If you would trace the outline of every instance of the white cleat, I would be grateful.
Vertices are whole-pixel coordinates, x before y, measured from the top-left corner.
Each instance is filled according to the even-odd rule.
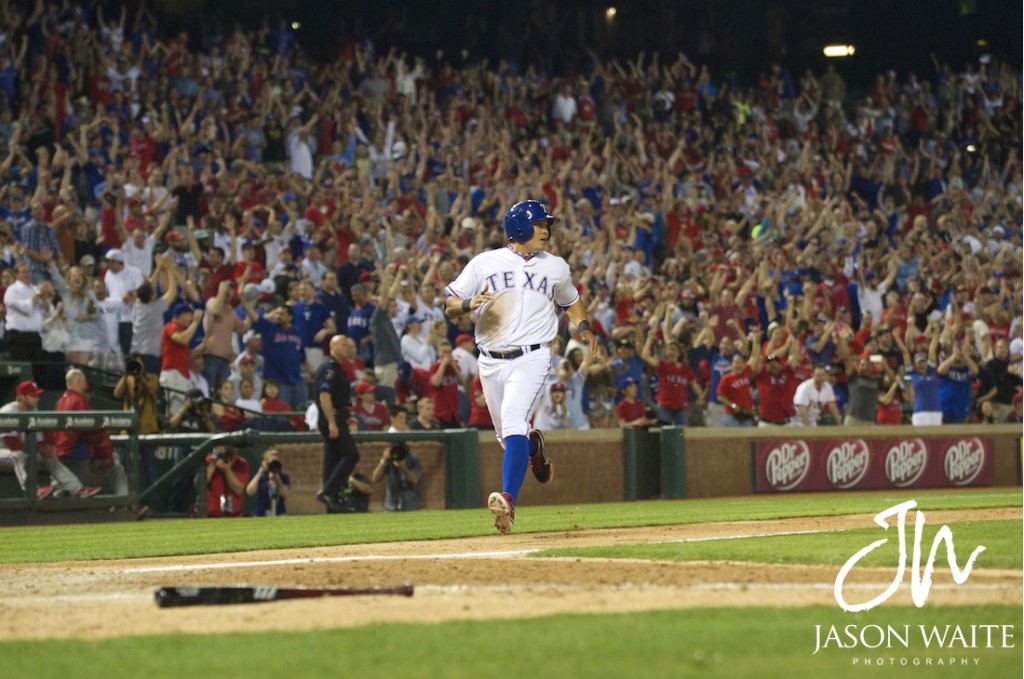
[[[490,494],[488,501],[488,508],[495,517],[495,527],[500,533],[505,534],[510,533],[514,525],[515,516],[515,512],[511,496],[507,493],[494,492]]]

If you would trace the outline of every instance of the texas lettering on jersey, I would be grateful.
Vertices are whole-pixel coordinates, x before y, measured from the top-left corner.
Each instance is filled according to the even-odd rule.
[[[494,297],[476,312],[476,338],[478,345],[488,350],[497,350],[550,342],[557,332],[558,322],[554,304],[566,309],[578,300],[579,296],[572,284],[569,265],[560,257],[543,251],[526,260],[505,247],[483,253],[474,258],[447,288],[447,293],[466,300],[483,291],[493,291]]]
[[[523,280],[517,286],[516,271],[505,271],[486,276],[487,285],[489,289],[495,292],[505,289],[520,287],[526,290],[531,290],[545,295],[549,300],[553,301],[558,284],[549,284],[548,278],[545,274],[535,283],[535,279],[542,275],[538,273],[522,272]]]

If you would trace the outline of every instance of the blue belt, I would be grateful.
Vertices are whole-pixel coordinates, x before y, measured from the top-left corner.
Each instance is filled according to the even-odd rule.
[[[505,351],[490,351],[481,347],[480,351],[483,355],[493,359],[501,359],[506,360],[518,358],[529,352],[539,350],[542,346],[539,344],[534,344],[529,346]]]

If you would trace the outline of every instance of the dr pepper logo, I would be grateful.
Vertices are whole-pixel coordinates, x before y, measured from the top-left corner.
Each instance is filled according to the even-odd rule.
[[[944,469],[946,479],[955,485],[967,485],[976,479],[981,472],[985,459],[985,450],[981,441],[977,438],[961,439],[945,450]]]
[[[826,462],[826,474],[831,485],[838,489],[848,489],[857,486],[864,478],[867,473],[870,461],[870,450],[866,441],[862,439],[841,441],[828,451]]]
[[[781,443],[769,452],[765,461],[765,472],[768,483],[774,490],[790,490],[798,486],[806,477],[811,467],[811,458],[810,449],[804,441],[788,441]]]
[[[889,448],[885,455],[885,473],[890,483],[898,487],[907,487],[913,485],[924,473],[927,462],[927,449],[922,439],[910,439],[897,443]]]

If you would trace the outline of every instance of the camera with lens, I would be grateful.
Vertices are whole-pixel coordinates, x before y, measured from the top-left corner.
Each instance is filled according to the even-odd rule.
[[[230,463],[232,455],[230,450],[226,448],[219,448],[214,451],[212,456],[215,461]]]
[[[140,375],[143,371],[143,364],[140,360],[132,359],[127,362],[126,367],[126,374],[130,376],[136,377]]]
[[[271,472],[280,474],[282,470],[282,464],[280,460],[271,460],[268,464],[268,470]]]
[[[192,410],[196,412],[202,412],[209,406],[209,400],[200,389],[195,388],[186,393],[186,398],[191,404]]]
[[[390,449],[390,458],[394,461],[402,461],[408,456],[409,450],[406,444],[401,442],[393,443]]]

